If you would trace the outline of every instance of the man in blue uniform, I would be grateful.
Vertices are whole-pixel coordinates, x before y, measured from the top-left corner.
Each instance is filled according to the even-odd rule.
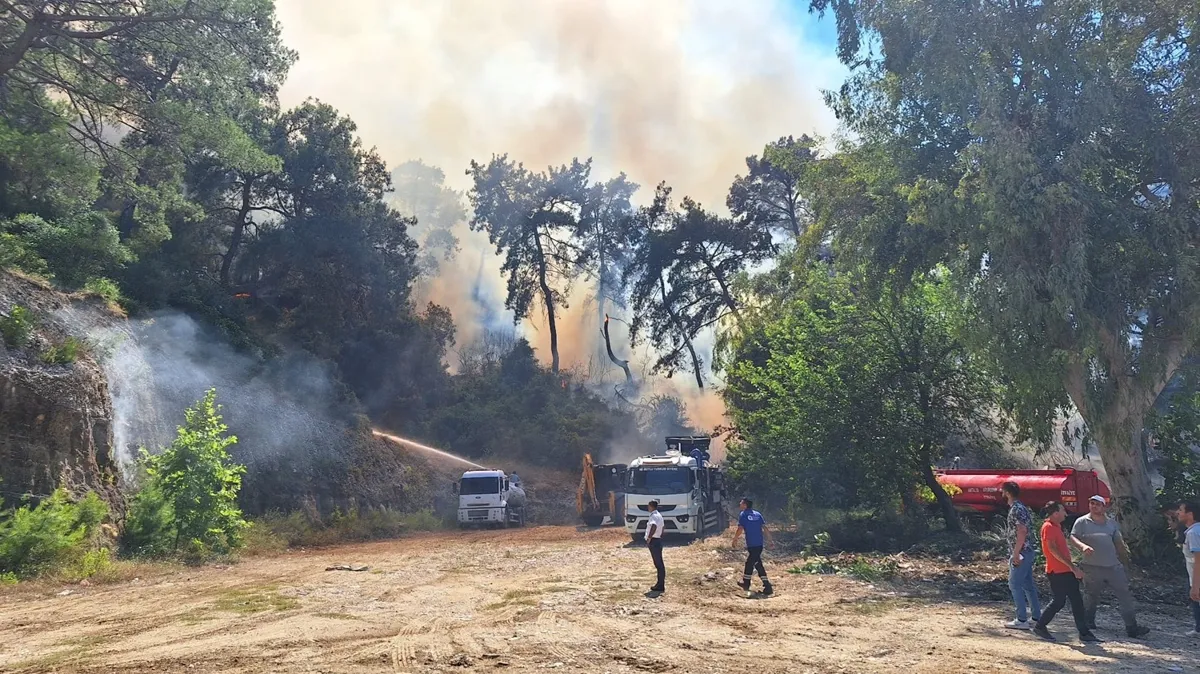
[[[765,540],[770,541],[770,533],[765,529],[763,516],[753,508],[752,500],[744,497],[740,503],[741,513],[739,517],[739,524],[734,534],[732,544],[736,545],[738,538],[744,532],[748,555],[744,570],[743,580],[737,585],[749,593],[751,587],[752,573],[756,570],[763,585],[763,594],[769,596],[774,592],[761,559]]]
[[[691,450],[690,455],[696,462],[697,468],[705,468],[705,461],[709,459],[709,454],[700,448],[696,447]]]

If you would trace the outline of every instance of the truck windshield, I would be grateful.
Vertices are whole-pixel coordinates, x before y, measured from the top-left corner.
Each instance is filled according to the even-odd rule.
[[[498,477],[470,477],[461,479],[460,495],[466,495],[496,494],[500,492]]]
[[[670,467],[652,468],[641,467],[629,470],[628,487],[628,492],[633,494],[654,495],[680,494],[690,492],[692,488],[692,471],[684,467],[668,466]]]

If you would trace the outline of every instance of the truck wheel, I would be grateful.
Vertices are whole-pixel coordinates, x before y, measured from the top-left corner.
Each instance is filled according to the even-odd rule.
[[[600,527],[603,523],[604,516],[599,516],[589,515],[583,517],[583,521],[586,526],[591,527]]]

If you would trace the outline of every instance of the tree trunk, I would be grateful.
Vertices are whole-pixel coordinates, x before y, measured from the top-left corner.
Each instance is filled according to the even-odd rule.
[[[704,389],[703,379],[698,356],[693,346],[691,341],[686,334],[682,322],[671,308],[669,302],[665,282],[660,274],[659,283],[660,295],[665,309],[675,326],[690,355],[697,384],[700,390]]]
[[[21,61],[34,42],[40,36],[43,20],[40,15],[41,9],[26,24],[20,35],[13,41],[10,47],[0,51],[0,78],[6,77]]]
[[[702,250],[700,257],[718,285],[720,289],[723,302],[730,311],[739,327],[740,328],[742,324],[742,317],[739,309],[725,278],[716,268],[705,253]]]
[[[548,273],[545,256],[540,237],[535,233],[534,238],[538,254],[538,280],[546,311],[552,358],[551,372],[558,373],[560,368],[560,360],[558,346],[558,340],[553,293],[549,285],[547,277]]]
[[[923,475],[926,486],[932,491],[942,511],[942,515],[948,532],[957,533],[962,533],[961,523],[951,498],[936,478],[932,466],[925,462],[923,468]]]
[[[618,359],[613,352],[611,342],[609,330],[609,318],[606,313],[603,320],[603,333],[607,357],[616,365],[622,369],[625,375],[627,385],[632,390],[634,387],[634,380],[627,360]]]
[[[220,281],[223,287],[229,287],[231,267],[241,245],[247,223],[246,219],[251,207],[251,199],[253,178],[245,177],[242,188],[242,201],[236,218],[233,224],[229,248],[223,257],[220,272]]]
[[[1151,483],[1142,442],[1142,434],[1145,418],[1184,359],[1191,341],[1176,335],[1159,338],[1161,366],[1153,376],[1146,372],[1140,377],[1128,375],[1128,348],[1117,331],[1102,329],[1097,332],[1109,371],[1123,373],[1114,377],[1104,405],[1095,405],[1089,396],[1087,364],[1081,361],[1069,365],[1064,378],[1065,388],[1095,439],[1113,496],[1110,510],[1118,519],[1125,539],[1133,552],[1152,550],[1155,537],[1164,530],[1164,523],[1157,513],[1155,494]]]
[[[1149,549],[1148,545],[1165,525],[1157,514],[1156,501],[1142,448],[1141,436],[1146,410],[1130,409],[1123,405],[1113,404],[1106,411],[1105,418],[1094,424],[1089,420],[1089,426],[1093,431],[1113,496],[1110,512],[1117,516],[1123,535],[1136,557],[1136,551]]]

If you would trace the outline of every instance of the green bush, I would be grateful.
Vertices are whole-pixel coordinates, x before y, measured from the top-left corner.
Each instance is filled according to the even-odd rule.
[[[234,463],[226,449],[238,440],[228,434],[215,402],[216,390],[209,390],[201,401],[185,412],[185,424],[178,429],[175,441],[159,455],[151,456],[143,450],[140,466],[146,477],[143,489],[135,496],[123,543],[126,549],[146,557],[177,553],[188,561],[198,562],[214,555],[226,554],[243,545],[242,535],[247,525],[237,504],[237,497],[245,467]]]
[[[125,554],[137,557],[160,557],[168,555],[174,550],[174,515],[172,506],[163,492],[159,481],[146,479],[143,486],[131,499],[121,543]]]
[[[92,492],[79,502],[71,502],[65,490],[59,489],[51,496],[35,506],[23,506],[0,514],[0,573],[27,578],[76,565],[83,571],[95,565],[95,560],[89,562],[87,556],[95,547],[100,525],[108,513],[107,505]]]
[[[7,316],[0,317],[0,333],[6,345],[11,348],[23,348],[28,344],[32,336],[35,325],[33,315],[27,308],[18,305],[13,307]]]
[[[110,279],[102,277],[88,279],[83,288],[84,292],[97,296],[113,304],[119,304],[122,298],[121,290],[117,284]]]
[[[44,273],[42,269],[48,270],[57,282],[70,289],[81,288],[89,279],[102,277],[120,268],[134,259],[127,247],[121,243],[119,232],[106,214],[91,211],[73,214],[58,220],[48,220],[33,214],[20,214],[8,221],[0,222],[0,230],[19,238],[20,248],[13,247],[11,255],[17,258],[17,266],[34,273]]]
[[[62,365],[68,365],[76,362],[81,355],[85,352],[85,344],[77,338],[68,336],[63,342],[55,345],[51,345],[41,356],[43,361],[49,364]]]
[[[877,582],[894,578],[899,569],[897,562],[891,558],[875,558],[862,555],[839,554],[831,557],[818,556],[808,559],[802,565],[789,569],[789,573],[798,574],[827,575],[846,575],[865,582]]]

